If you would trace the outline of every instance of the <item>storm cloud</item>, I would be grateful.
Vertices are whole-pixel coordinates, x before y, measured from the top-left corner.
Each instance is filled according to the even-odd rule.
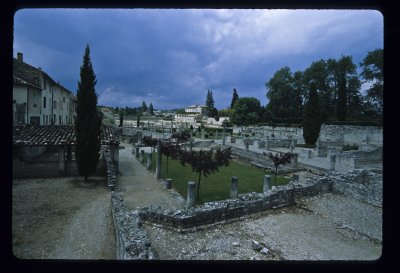
[[[208,89],[212,90],[217,108],[226,108],[230,103],[233,88],[237,89],[240,97],[250,96],[258,98],[264,106],[267,102],[265,84],[278,69],[288,65],[293,71],[306,69],[313,61],[330,58],[339,58],[343,55],[352,55],[354,63],[359,64],[369,51],[383,47],[383,15],[377,11],[371,10],[283,10],[185,9],[21,9],[14,16],[14,57],[18,51],[23,53],[25,62],[42,69],[72,92],[76,92],[85,45],[89,43],[94,70],[97,76],[96,90],[100,105],[138,107],[142,101],[152,103],[156,109],[182,108],[188,105],[204,103]]]

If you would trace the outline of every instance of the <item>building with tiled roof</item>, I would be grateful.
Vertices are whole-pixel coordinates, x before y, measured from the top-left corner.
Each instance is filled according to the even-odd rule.
[[[13,124],[57,125],[73,125],[76,114],[76,108],[77,98],[73,93],[54,80],[46,73],[40,69],[24,62],[22,53],[17,53],[17,58],[13,58]]]

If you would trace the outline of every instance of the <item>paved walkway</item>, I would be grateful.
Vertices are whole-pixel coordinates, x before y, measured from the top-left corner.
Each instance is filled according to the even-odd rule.
[[[133,145],[124,142],[119,145],[126,147],[119,150],[119,167],[120,173],[118,185],[118,191],[122,192],[124,201],[128,208],[132,210],[143,207],[149,207],[153,205],[159,206],[163,209],[179,209],[184,207],[185,201],[173,190],[166,190],[163,181],[155,178],[155,174],[147,170],[145,166],[142,165],[132,152]]]

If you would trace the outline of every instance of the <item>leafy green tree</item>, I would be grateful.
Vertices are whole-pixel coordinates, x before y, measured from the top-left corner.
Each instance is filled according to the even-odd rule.
[[[371,86],[367,91],[366,99],[371,109],[375,111],[378,116],[382,117],[383,109],[383,87],[384,83],[383,74],[383,49],[375,49],[377,50],[370,51],[360,64],[362,69],[361,76],[364,80],[364,82],[372,84]]]
[[[267,107],[271,114],[272,113],[275,118],[280,119],[291,119],[298,118],[298,114],[297,112],[299,107],[297,106],[298,100],[296,97],[296,93],[293,87],[293,77],[289,67],[286,66],[277,71],[274,75],[265,85],[267,89],[267,93],[266,95],[269,101]]]
[[[234,87],[233,91],[233,94],[231,102],[230,109],[234,108],[234,105],[235,103],[239,98],[238,94],[236,89]]]
[[[228,108],[230,109],[222,109],[218,111],[219,118],[220,117],[230,117],[228,118],[232,119],[234,111],[234,109],[232,108]]]
[[[196,201],[199,197],[200,185],[202,174],[205,178],[211,173],[218,172],[220,166],[228,166],[231,153],[231,148],[229,148],[222,150],[218,148],[215,151],[211,150],[206,151],[202,150],[198,151],[182,151],[180,157],[180,161],[183,166],[187,164],[191,165],[192,171],[198,173],[198,174]]]
[[[76,160],[79,174],[84,177],[85,181],[88,181],[88,176],[94,173],[97,167],[100,155],[101,136],[102,113],[97,108],[97,95],[95,89],[96,82],[97,82],[91,61],[89,44],[88,46],[87,44],[83,58],[83,64],[80,69],[80,81],[78,82],[77,99],[77,114],[75,122],[76,136]]]
[[[254,124],[256,124],[260,121],[261,111],[261,105],[259,100],[255,98],[251,97],[242,97],[237,100],[234,106],[234,112],[232,118],[232,123],[238,125],[242,125],[246,126]]]
[[[303,117],[303,136],[306,143],[307,144],[311,145],[315,144],[319,136],[321,125],[321,116],[318,95],[315,82],[310,82],[310,89],[308,99],[305,105]]]

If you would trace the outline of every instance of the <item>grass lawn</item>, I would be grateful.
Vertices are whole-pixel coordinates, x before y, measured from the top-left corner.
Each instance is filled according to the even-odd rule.
[[[200,183],[199,199],[196,204],[201,204],[205,202],[228,199],[229,197],[231,185],[231,176],[238,176],[238,194],[253,192],[262,192],[263,188],[264,175],[268,173],[263,169],[252,166],[249,164],[231,160],[229,166],[220,167],[218,172],[212,173],[207,177],[202,176]],[[169,178],[173,179],[172,186],[180,195],[186,199],[188,181],[195,181],[197,184],[198,174],[194,172],[193,173],[190,165],[182,166],[178,160],[168,160],[168,175],[167,172],[167,159],[163,154],[162,159],[161,178]],[[278,176],[275,183],[275,178],[274,174],[271,174],[271,186],[283,185],[288,183],[289,179],[282,176]],[[152,169],[155,173],[156,159],[156,152],[153,155]]]

